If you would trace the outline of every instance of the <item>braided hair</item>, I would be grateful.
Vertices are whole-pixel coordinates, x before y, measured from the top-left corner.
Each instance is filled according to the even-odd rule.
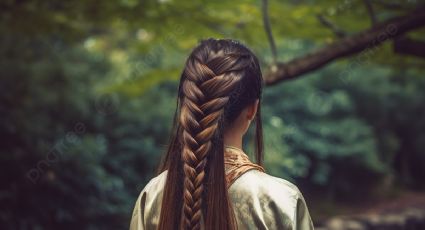
[[[224,169],[223,138],[223,131],[229,124],[235,120],[242,110],[260,98],[262,85],[261,71],[257,59],[250,50],[236,41],[224,39],[208,39],[202,41],[192,52],[188,58],[180,80],[178,106],[175,119],[176,125],[175,132],[160,171],[168,170],[167,182],[164,190],[159,229],[193,229],[201,229],[201,225],[208,229],[235,229],[236,225],[233,213],[226,189]],[[262,148],[261,121],[259,109],[258,109],[256,122],[257,163],[261,164]]]

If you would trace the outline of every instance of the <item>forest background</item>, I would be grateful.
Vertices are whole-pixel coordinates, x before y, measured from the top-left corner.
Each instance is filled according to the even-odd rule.
[[[130,0],[108,1],[5,0],[0,3],[0,126],[1,146],[0,229],[127,229],[137,195],[152,177],[167,144],[176,101],[178,79],[190,50],[203,38],[231,38],[239,40],[252,49],[260,59],[264,75],[263,116],[265,143],[265,167],[267,172],[297,184],[305,196],[314,222],[319,225],[333,216],[355,214],[394,200],[424,197],[425,181],[425,87],[424,2],[411,0],[386,1],[370,0],[319,1],[315,0],[270,1],[238,0],[230,1],[148,0],[144,1]],[[251,152],[248,137],[247,150]]]

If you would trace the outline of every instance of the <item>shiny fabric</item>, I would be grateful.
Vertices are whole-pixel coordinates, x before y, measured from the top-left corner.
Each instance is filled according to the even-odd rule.
[[[225,156],[226,179],[229,189],[229,196],[232,202],[236,218],[238,229],[303,230],[310,230],[314,229],[305,201],[301,193],[296,186],[283,179],[271,176],[265,173],[262,167],[250,162],[248,157],[240,150],[235,148],[226,148]],[[130,230],[154,230],[159,222],[162,194],[167,175],[167,171],[165,171],[151,180],[144,188],[136,202],[130,225]]]

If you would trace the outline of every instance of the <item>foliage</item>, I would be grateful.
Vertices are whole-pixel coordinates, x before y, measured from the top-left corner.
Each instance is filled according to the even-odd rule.
[[[0,37],[0,133],[2,138],[0,158],[2,183],[0,190],[0,229],[125,229],[128,225],[135,199],[148,180],[152,178],[161,155],[165,150],[175,107],[177,82],[186,55],[201,37],[230,37],[242,40],[258,54],[264,67],[271,61],[269,50],[261,19],[260,3],[256,1],[72,1],[12,1],[1,2]],[[377,49],[371,60],[359,63],[357,57],[337,62],[326,68],[299,79],[265,89],[263,105],[266,159],[266,169],[270,174],[294,181],[308,194],[326,195],[331,201],[378,188],[385,192],[400,185],[424,189],[425,107],[423,59],[393,56],[389,44]],[[361,1],[335,1],[317,1],[270,2],[270,15],[280,60],[286,61],[336,39],[332,32],[317,22],[316,14],[321,13],[351,33],[369,27],[369,22]],[[404,9],[389,9],[377,4],[378,19],[385,19],[415,7],[414,3],[399,1]],[[420,38],[424,31],[416,31],[412,36]]]

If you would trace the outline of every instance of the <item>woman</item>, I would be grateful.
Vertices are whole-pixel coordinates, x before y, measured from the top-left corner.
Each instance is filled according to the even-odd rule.
[[[217,229],[222,230],[235,229],[314,229],[304,199],[296,186],[282,179],[271,176],[265,173],[262,167],[262,132],[260,108],[261,104],[262,76],[257,58],[250,50],[236,41],[223,39],[209,39],[201,42],[192,52],[188,58],[181,77],[172,139],[159,171],[160,174],[148,183],[137,200],[130,226],[130,230],[153,229]],[[253,119],[256,123],[256,164],[252,163],[242,149],[242,139]]]

